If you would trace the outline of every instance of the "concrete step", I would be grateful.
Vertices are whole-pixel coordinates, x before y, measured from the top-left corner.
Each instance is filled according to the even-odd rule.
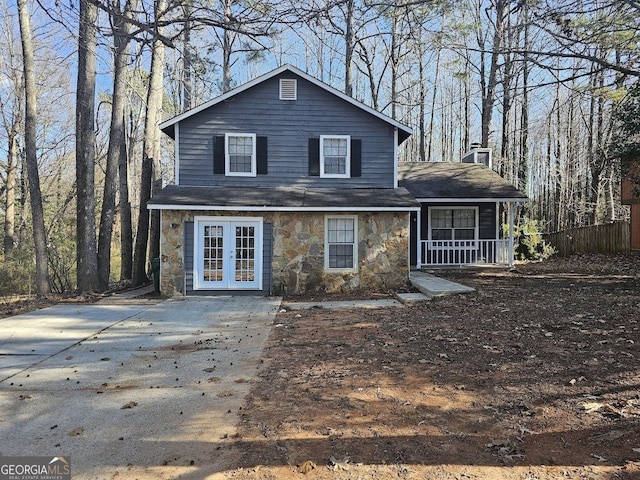
[[[454,282],[423,272],[410,272],[410,280],[413,286],[426,295],[431,297],[448,295],[475,292],[474,288],[470,287]]]

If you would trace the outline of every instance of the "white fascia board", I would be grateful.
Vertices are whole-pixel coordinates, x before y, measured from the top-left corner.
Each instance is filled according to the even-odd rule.
[[[505,202],[522,203],[526,203],[530,199],[518,198],[416,198],[416,200],[422,203],[486,203]]]
[[[414,131],[409,127],[380,112],[324,83],[293,66],[289,65],[284,65],[280,67],[256,78],[246,83],[192,109],[188,110],[177,116],[160,123],[159,128],[162,130],[175,124],[210,107],[222,102],[254,86],[278,75],[286,71],[290,71],[315,85],[390,124],[412,135]]]
[[[181,205],[160,204],[156,205],[147,205],[148,210],[181,210],[204,211],[275,211],[298,212],[370,212],[374,211],[387,212],[403,212],[420,211],[420,207],[293,207],[271,206],[219,206],[197,205]]]
[[[175,127],[174,151],[174,166],[175,170],[174,175],[174,181],[176,185],[179,185],[179,167],[180,163],[179,152],[179,124],[176,124]]]

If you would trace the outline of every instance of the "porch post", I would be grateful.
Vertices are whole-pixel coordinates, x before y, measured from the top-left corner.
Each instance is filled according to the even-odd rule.
[[[416,237],[417,241],[416,242],[416,269],[419,270],[421,269],[421,259],[422,261],[421,254],[421,223],[422,203],[421,208],[417,213],[416,218],[416,230],[417,228]]]
[[[514,263],[514,210],[515,210],[513,202],[508,202],[509,218],[509,267],[513,267]]]

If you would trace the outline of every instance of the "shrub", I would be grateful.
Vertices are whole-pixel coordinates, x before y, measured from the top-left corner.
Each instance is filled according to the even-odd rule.
[[[26,249],[22,250],[17,248],[7,255],[0,264],[0,296],[7,296],[33,294],[36,290],[35,285],[35,263],[32,250]]]
[[[514,227],[514,239],[516,244],[514,248],[514,255],[516,260],[543,260],[548,258],[555,254],[556,252],[553,246],[545,242],[540,231],[539,223],[535,220],[527,219]],[[506,237],[508,236],[509,226],[505,224],[502,229]]]

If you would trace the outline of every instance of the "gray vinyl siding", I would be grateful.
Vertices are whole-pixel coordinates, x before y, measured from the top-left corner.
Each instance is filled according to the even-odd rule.
[[[394,128],[389,124],[290,72],[265,81],[220,103],[181,121],[179,125],[179,184],[185,186],[225,185],[230,186],[282,186],[392,188],[394,184]],[[268,174],[254,177],[230,177],[213,174],[213,138],[230,132],[251,133],[268,138]],[[308,155],[308,140],[321,135],[348,135],[362,141],[362,161],[361,176],[345,179],[331,179],[309,176]],[[279,78],[297,78],[297,101],[279,101]]]
[[[248,294],[246,295],[254,295],[258,292],[254,290],[241,291],[235,290],[193,290],[194,251],[194,222],[185,222],[184,229],[185,240],[184,247],[185,283],[186,295],[197,296],[201,296],[227,294],[232,291],[234,295]],[[272,260],[273,256],[272,249],[272,224],[268,223],[263,223],[263,271],[262,294],[269,295],[271,291],[272,275]]]
[[[490,204],[479,204],[479,239],[496,239],[496,206],[495,202]]]

